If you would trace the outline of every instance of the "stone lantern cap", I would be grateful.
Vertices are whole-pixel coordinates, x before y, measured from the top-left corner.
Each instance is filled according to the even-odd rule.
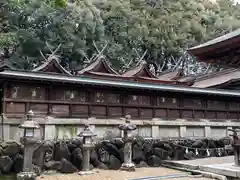
[[[28,117],[33,117],[34,115],[33,111],[31,110],[29,110],[27,114]]]
[[[26,129],[24,128],[39,129],[40,128],[39,124],[31,119],[31,120],[28,118],[27,119],[27,120],[22,123],[19,127],[19,128],[23,128]],[[27,114],[27,117],[32,117],[34,116],[34,114],[32,110],[29,110]]]
[[[79,137],[93,137],[97,135],[93,133],[90,129],[90,125],[89,124],[85,124],[84,131],[78,134]]]
[[[34,121],[32,121],[26,120],[28,121],[24,121],[23,124],[20,125],[19,128],[24,128],[25,129],[26,128],[39,129],[40,127],[38,123]]]
[[[126,115],[125,119],[124,117],[125,120],[125,124],[123,124],[119,125],[119,129],[125,131],[132,131],[137,129],[136,125],[132,124],[129,123],[131,123],[130,118],[131,120],[131,116],[130,115]]]

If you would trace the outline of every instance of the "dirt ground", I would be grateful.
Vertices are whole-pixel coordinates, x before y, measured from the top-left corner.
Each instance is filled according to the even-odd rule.
[[[108,170],[94,170],[95,173],[91,175],[81,176],[76,173],[77,174],[57,174],[51,173],[41,176],[36,180],[127,180],[133,178],[140,178],[152,176],[162,176],[178,174],[182,174],[185,173],[177,170],[176,170],[160,167],[156,168],[140,168],[138,169],[134,172],[112,171]],[[181,177],[177,178],[162,178],[160,179],[165,179],[174,180],[172,179],[181,180],[209,180],[211,179],[200,177],[199,178],[193,177]]]

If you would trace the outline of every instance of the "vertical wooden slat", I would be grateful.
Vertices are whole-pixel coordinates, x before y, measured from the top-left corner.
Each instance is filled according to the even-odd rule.
[[[90,91],[87,91],[86,95],[88,96],[86,98],[88,102],[93,102],[94,97],[93,99],[92,94]],[[92,108],[90,104],[88,106],[88,116],[91,117],[92,113]]]
[[[156,97],[155,95],[150,97],[151,99],[151,105],[156,106],[157,106],[157,96]],[[154,108],[152,109],[153,113],[153,118],[156,118],[156,108]]]
[[[183,99],[182,98],[178,98],[177,104],[178,102],[177,106],[179,107],[182,107],[184,102],[183,103]],[[179,111],[180,118],[183,118],[183,111],[181,108]]]
[[[169,118],[169,109],[167,107],[166,112],[167,121]]]
[[[3,91],[2,104],[3,108],[2,106],[2,112],[5,113],[6,111],[6,103],[5,98],[8,98],[8,94],[9,90],[8,83],[6,82],[4,82],[3,87]]]
[[[53,87],[52,89],[52,84],[50,84],[48,88],[47,98],[49,102],[50,101],[52,100],[52,93]],[[47,112],[48,115],[52,114],[52,104],[50,103],[48,103],[48,114]]]
[[[124,100],[125,102],[124,96],[125,98],[125,94],[123,93],[121,93],[120,100],[120,104],[124,104],[125,103]],[[123,106],[121,106],[122,113],[122,117],[126,116],[125,115],[125,110]]]
[[[25,105],[25,111],[26,115],[27,113],[30,109],[30,103],[28,101]]]
[[[196,115],[195,114],[195,110],[192,110],[192,115],[193,117],[191,118],[195,119]]]
[[[138,117],[142,117],[141,116],[140,108],[136,108],[138,109]]]
[[[72,113],[73,107],[72,109],[72,104],[69,104],[69,116],[72,117]]]
[[[106,116],[109,117],[110,116],[109,113],[109,106],[106,106]]]
[[[227,116],[227,119],[229,119],[229,112],[226,112]]]

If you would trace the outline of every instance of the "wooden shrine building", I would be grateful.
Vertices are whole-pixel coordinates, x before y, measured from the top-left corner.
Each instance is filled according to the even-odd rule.
[[[121,75],[111,68],[105,59],[101,57],[84,69],[78,72],[78,75],[72,75],[60,65],[56,57],[51,57],[45,63],[31,71],[23,71],[7,69],[0,72],[0,78],[3,89],[3,95],[2,112],[9,118],[17,118],[24,117],[27,111],[32,110],[38,118],[49,116],[63,118],[81,118],[93,117],[100,118],[118,118],[123,117],[129,113],[133,119],[142,119],[163,118],[167,120],[174,120],[180,118],[186,119],[191,121],[203,118],[221,121],[228,119],[238,119],[240,116],[239,112],[240,104],[235,98],[240,96],[240,92],[235,92],[212,89],[201,89],[190,87],[184,82],[180,82],[170,75],[163,74],[157,77],[148,69],[147,64],[143,63],[127,71]]]
[[[95,126],[96,133],[102,136],[106,131],[117,132],[120,136],[117,125],[121,123],[120,118],[130,114],[133,122],[138,126],[138,133],[142,136],[160,138],[158,137],[213,136],[227,136],[226,128],[239,126],[240,114],[240,92],[235,90],[224,90],[220,89],[229,79],[226,73],[234,74],[234,79],[240,75],[239,70],[227,70],[216,76],[222,76],[221,82],[214,74],[200,77],[195,81],[191,78],[187,77],[183,77],[181,70],[172,71],[168,71],[158,74],[151,64],[142,62],[120,74],[112,68],[107,60],[104,56],[98,56],[86,67],[80,70],[74,75],[61,66],[57,57],[51,55],[42,65],[30,71],[15,70],[4,63],[0,69],[1,99],[2,97],[1,112],[5,114],[1,124],[2,139],[12,139],[21,135],[15,133],[17,126],[22,120],[30,109],[34,112],[35,118],[42,126],[41,137],[46,139],[61,138],[63,137],[61,128],[73,128],[75,137],[78,128],[86,121]],[[190,49],[189,52],[201,60],[217,63],[223,63],[236,66],[240,64],[237,47],[240,36],[230,36],[233,40],[226,39],[220,40],[214,40],[209,43]],[[226,54],[231,54],[227,59]]]
[[[198,61],[201,61],[215,65],[225,68],[223,71],[204,75],[196,78],[195,82],[193,83],[192,87],[205,88],[232,89],[238,90],[240,87],[240,69],[239,71],[240,63],[240,29],[239,29],[232,32],[212,40],[205,43],[189,49],[188,52],[197,58]]]

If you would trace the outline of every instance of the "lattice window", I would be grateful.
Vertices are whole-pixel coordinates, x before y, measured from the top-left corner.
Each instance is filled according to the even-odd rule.
[[[162,106],[160,105],[167,106],[178,106],[178,99],[174,97],[158,97],[157,100],[157,105]]]

